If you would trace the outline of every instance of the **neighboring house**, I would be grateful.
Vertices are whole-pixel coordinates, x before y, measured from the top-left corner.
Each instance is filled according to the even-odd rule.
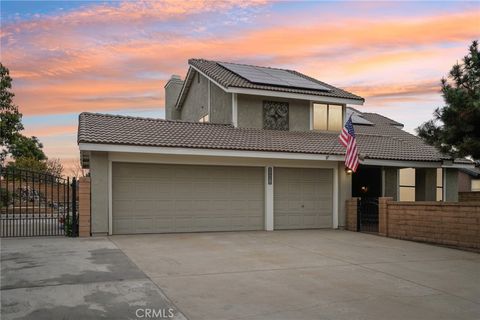
[[[458,179],[458,186],[459,192],[480,192],[480,167],[473,168],[463,168],[459,170]]]
[[[213,231],[336,228],[345,226],[345,201],[353,196],[388,196],[403,200],[457,200],[458,168],[467,168],[471,164],[453,160],[402,129],[402,124],[375,113],[363,113],[346,105],[362,105],[365,99],[294,71],[217,62],[191,58],[185,81],[174,75],[165,86],[166,120],[87,113],[80,114],[78,140],[84,166],[90,169],[91,185],[92,234],[114,234]],[[345,121],[351,115],[354,123],[362,163],[357,173],[351,174],[344,166],[345,149],[338,143],[338,135]]]

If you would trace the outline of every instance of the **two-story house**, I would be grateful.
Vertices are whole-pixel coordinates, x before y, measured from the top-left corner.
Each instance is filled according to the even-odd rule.
[[[78,140],[84,166],[90,169],[91,181],[92,234],[115,234],[286,229],[336,228],[345,226],[345,201],[353,196],[389,196],[399,200],[435,200],[453,201],[457,199],[457,169],[468,165],[442,154],[416,137],[402,130],[402,124],[378,114],[361,112],[348,106],[364,104],[363,98],[294,71],[196,59],[191,59],[185,79],[173,75],[165,86],[165,119],[156,119],[86,113],[80,114]],[[345,150],[337,140],[345,120],[351,116],[356,130],[361,166],[355,174],[345,169],[344,162]]]

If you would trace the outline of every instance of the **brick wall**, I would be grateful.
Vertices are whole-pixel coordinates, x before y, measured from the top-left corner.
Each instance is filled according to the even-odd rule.
[[[474,191],[470,192],[459,192],[459,201],[462,202],[472,202],[470,201],[480,202],[480,191]]]
[[[424,202],[395,202],[388,198],[380,198],[379,203],[379,225],[380,233],[389,237],[410,240],[439,244],[470,249],[480,250],[480,203],[462,203],[458,202],[454,203]]]
[[[346,229],[352,231],[358,231],[357,228],[357,210],[358,198],[354,197],[346,201]]]
[[[90,182],[90,177],[80,177],[79,180],[79,237],[87,237],[91,236],[91,208],[90,203],[91,199]]]

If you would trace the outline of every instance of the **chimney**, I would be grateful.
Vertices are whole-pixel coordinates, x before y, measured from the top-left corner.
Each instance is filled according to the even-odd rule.
[[[172,75],[168,82],[166,83],[165,87],[165,119],[170,120],[176,120],[180,119],[180,115],[179,111],[175,109],[176,102],[180,94],[181,89],[183,85],[184,81],[182,81],[180,76],[176,75]]]

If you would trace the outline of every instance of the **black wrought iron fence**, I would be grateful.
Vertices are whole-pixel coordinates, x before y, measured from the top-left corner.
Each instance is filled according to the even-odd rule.
[[[64,178],[38,172],[8,167],[0,167],[0,237],[59,236],[78,236],[78,210],[77,206],[78,188],[76,179]]]
[[[357,210],[357,231],[377,233],[378,231],[379,215],[378,198],[374,197],[363,197],[358,199]]]

